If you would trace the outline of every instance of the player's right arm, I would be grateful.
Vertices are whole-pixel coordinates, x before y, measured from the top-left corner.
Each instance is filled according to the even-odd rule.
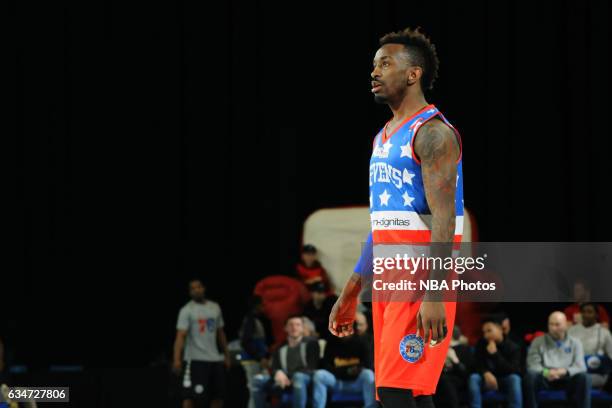
[[[355,316],[358,298],[362,285],[362,277],[372,273],[373,247],[372,234],[370,233],[366,241],[360,258],[352,274],[344,287],[340,296],[334,305],[330,314],[328,328],[331,333],[339,337],[344,337],[353,334],[353,324]]]
[[[182,366],[182,356],[185,340],[187,334],[187,330],[182,330],[178,329],[176,335],[174,345],[173,369],[177,374],[181,372]]]
[[[334,305],[330,314],[328,327],[331,333],[339,337],[345,337],[353,334],[353,323],[355,319],[356,308],[359,294],[361,290],[361,275],[354,272],[347,282],[340,296]]]

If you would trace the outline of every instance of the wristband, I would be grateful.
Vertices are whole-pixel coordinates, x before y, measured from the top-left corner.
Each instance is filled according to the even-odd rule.
[[[548,368],[544,368],[542,372],[542,373],[544,377],[548,377],[549,371],[549,369]]]

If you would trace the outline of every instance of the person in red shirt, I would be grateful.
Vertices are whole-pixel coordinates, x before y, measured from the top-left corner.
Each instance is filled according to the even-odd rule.
[[[334,288],[330,281],[327,273],[319,261],[317,249],[313,244],[305,244],[302,249],[300,262],[296,266],[296,273],[298,277],[304,284],[309,285],[319,282],[323,282],[330,294],[334,292]]]

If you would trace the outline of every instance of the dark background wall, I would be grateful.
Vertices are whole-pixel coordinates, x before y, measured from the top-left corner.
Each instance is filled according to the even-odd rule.
[[[13,206],[5,215],[12,225],[7,259],[13,260],[3,273],[1,334],[21,359],[35,366],[68,361],[100,366],[139,366],[170,351],[177,310],[187,300],[186,280],[199,275],[208,283],[210,296],[223,304],[230,335],[234,335],[254,283],[266,274],[289,273],[297,256],[303,220],[320,207],[367,204],[367,167],[373,135],[390,116],[386,107],[374,104],[369,89],[369,75],[378,37],[391,30],[420,25],[435,41],[441,62],[440,77],[429,97],[464,135],[465,203],[477,217],[482,241],[610,241],[609,193],[610,156],[609,103],[609,1],[480,1],[453,2],[431,1],[296,2],[240,1],[202,2],[47,2],[37,7],[17,1],[9,4],[10,38],[8,96],[6,197]],[[541,305],[521,323],[529,329],[541,326],[549,308]]]

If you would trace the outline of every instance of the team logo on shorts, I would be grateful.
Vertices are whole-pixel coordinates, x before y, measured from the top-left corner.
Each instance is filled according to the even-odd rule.
[[[415,334],[409,334],[402,339],[399,346],[400,356],[401,354],[402,358],[408,362],[413,363],[419,360],[422,356],[424,348],[424,343],[423,339],[419,336]]]

